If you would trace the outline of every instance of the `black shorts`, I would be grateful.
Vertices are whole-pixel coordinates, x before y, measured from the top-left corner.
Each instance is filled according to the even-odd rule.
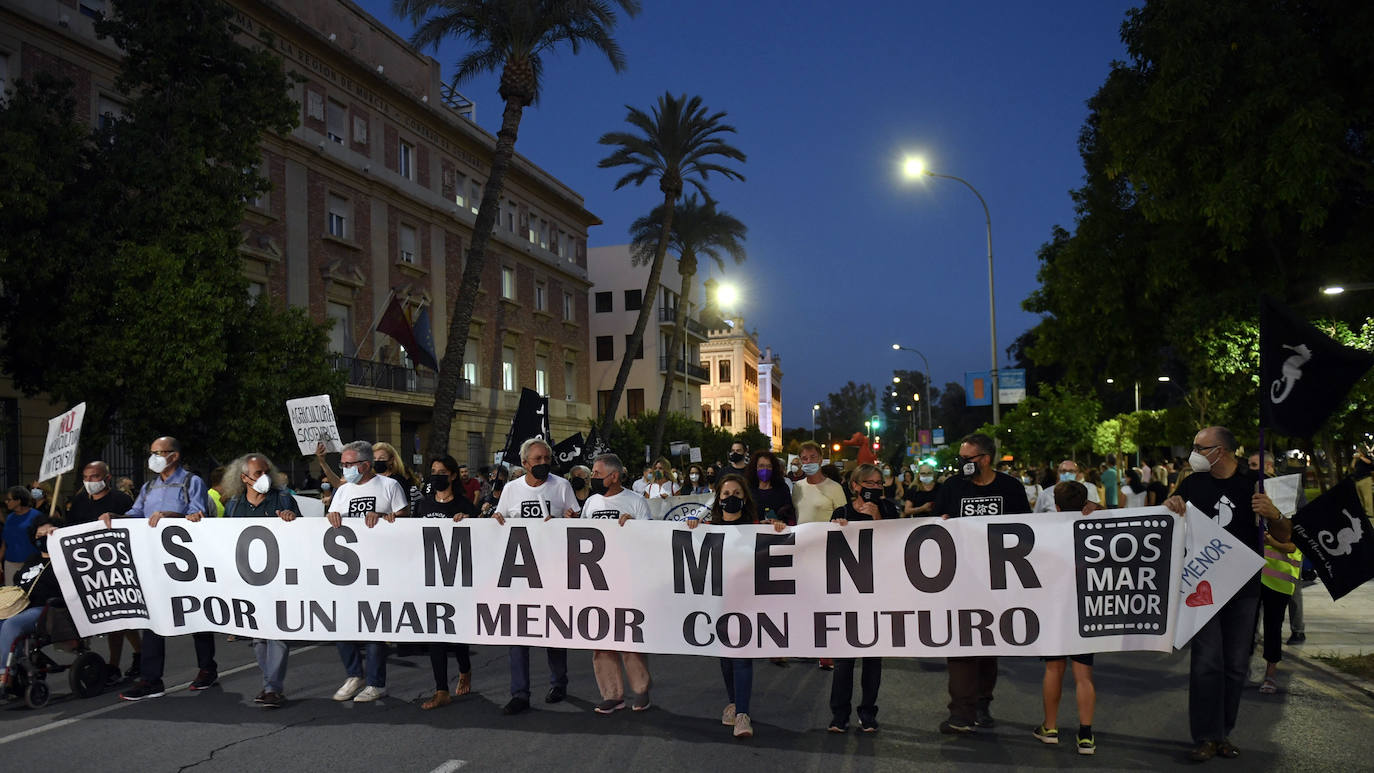
[[[1071,655],[1066,657],[1074,662],[1082,664],[1089,667],[1093,667],[1094,657],[1094,653]],[[1065,656],[1057,656],[1053,657],[1042,657],[1041,661],[1061,661],[1065,659]]]

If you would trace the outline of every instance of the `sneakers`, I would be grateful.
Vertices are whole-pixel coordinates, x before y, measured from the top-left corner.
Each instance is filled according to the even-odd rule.
[[[1059,731],[1054,728],[1047,728],[1043,725],[1039,725],[1033,732],[1033,736],[1038,739],[1043,743],[1048,744],[1059,744]]]
[[[1204,762],[1212,759],[1217,754],[1218,748],[1218,744],[1214,741],[1203,741],[1189,753],[1189,759],[1195,762]]]
[[[1227,738],[1223,738],[1217,745],[1217,754],[1224,758],[1232,759],[1237,758],[1240,754],[1239,749]]]
[[[876,719],[860,719],[860,731],[864,734],[873,734],[879,731],[879,725]]]
[[[959,719],[951,717],[941,723],[938,728],[940,733],[950,735],[961,735],[975,733],[974,725]]]
[[[1306,639],[1305,633],[1295,632],[1287,639],[1286,644],[1289,645],[1297,645],[1305,643]]]
[[[1077,736],[1077,750],[1079,755],[1094,755],[1096,750],[1095,739],[1091,736],[1085,737]]]
[[[724,709],[722,715],[722,724],[728,726],[734,726],[737,715],[735,703],[729,703]]]
[[[119,697],[123,700],[130,701],[136,701],[149,698],[162,697],[165,693],[164,685],[160,680],[151,682],[140,680],[131,688],[121,693]]]
[[[524,712],[528,710],[530,706],[529,701],[525,698],[516,696],[512,698],[508,703],[503,706],[502,711],[502,715],[516,715]]]
[[[285,699],[282,694],[275,692],[265,692],[257,702],[261,704],[263,708],[269,709],[278,708],[284,705]]]
[[[991,728],[995,726],[995,721],[992,716],[988,707],[984,706],[979,706],[976,710],[975,725],[980,728]]]
[[[607,699],[597,704],[593,709],[596,713],[609,715],[620,709],[625,708],[625,703],[623,699]]]
[[[124,679],[123,674],[119,667],[114,665],[107,665],[106,670],[105,687],[111,687],[117,685]]]
[[[749,715],[741,713],[735,716],[734,727],[733,733],[736,738],[747,738],[753,736],[752,724]]]
[[[365,687],[354,696],[353,701],[363,703],[375,701],[387,695],[387,690],[383,685],[382,687],[369,685]]]
[[[135,652],[132,656],[131,665],[128,670],[124,672],[124,678],[132,680],[138,679],[141,675],[141,653]]]
[[[567,694],[566,688],[561,686],[556,685],[551,687],[545,697],[544,702],[551,704],[561,702],[566,698]]]
[[[848,732],[848,722],[837,718],[832,720],[827,729],[827,732],[835,734],[843,734]]]
[[[647,692],[634,699],[631,705],[632,711],[644,711],[650,708],[651,706],[650,698]]]
[[[820,658],[818,661],[818,670],[825,671],[834,671],[834,663],[833,659],[825,658]]]
[[[341,702],[353,699],[365,685],[365,681],[363,677],[355,677],[349,676],[333,696],[333,700]]]
[[[203,691],[208,689],[216,684],[218,680],[217,672],[203,669],[198,672],[196,677],[191,683],[189,687],[190,691],[194,692]]]
[[[264,698],[267,696],[268,692],[264,689],[257,694],[254,698],[254,703],[259,704],[263,703]]]

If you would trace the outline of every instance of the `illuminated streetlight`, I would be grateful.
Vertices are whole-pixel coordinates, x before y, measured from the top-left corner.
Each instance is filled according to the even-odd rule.
[[[909,351],[918,355],[922,360],[925,368],[927,400],[926,411],[926,427],[933,430],[933,422],[931,418],[931,412],[933,401],[929,397],[932,388],[931,384],[930,369],[928,361],[925,355],[919,350],[909,347],[904,346],[899,343],[893,343],[892,347],[894,351]],[[894,383],[897,381],[894,376]]]
[[[734,286],[729,284],[721,284],[717,290],[717,300],[722,309],[729,308],[734,309],[739,297],[738,289]]]
[[[1364,282],[1339,285],[1331,285],[1322,287],[1321,292],[1326,295],[1331,296],[1340,295],[1349,292],[1370,290],[1374,290],[1374,282]]]
[[[821,405],[818,403],[813,404],[812,413],[812,441],[815,442],[816,424],[816,414],[820,409]]]

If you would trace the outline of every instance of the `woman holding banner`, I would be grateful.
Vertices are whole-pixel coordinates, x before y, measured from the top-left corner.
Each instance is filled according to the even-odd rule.
[[[433,518],[450,518],[457,521],[465,517],[477,515],[476,505],[466,497],[460,487],[460,464],[450,455],[444,455],[434,460],[431,465],[426,494],[413,511],[416,517]],[[464,643],[430,643],[428,649],[435,685],[435,693],[420,706],[427,711],[451,704],[452,697],[468,695],[471,690],[471,665],[469,644]],[[452,651],[459,665],[459,679],[450,693],[448,679],[448,655]]]
[[[422,493],[414,475],[408,468],[393,445],[385,442],[377,442],[373,444],[374,464],[374,473],[391,478],[401,485],[402,490],[406,492],[412,511],[422,498]]]

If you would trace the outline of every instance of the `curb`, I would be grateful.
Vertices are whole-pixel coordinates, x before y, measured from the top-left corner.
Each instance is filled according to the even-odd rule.
[[[1333,680],[1344,684],[1362,693],[1368,698],[1374,699],[1374,682],[1354,676],[1319,660],[1313,655],[1308,655],[1289,649],[1284,649],[1285,656],[1301,663],[1305,666],[1322,674]]]

